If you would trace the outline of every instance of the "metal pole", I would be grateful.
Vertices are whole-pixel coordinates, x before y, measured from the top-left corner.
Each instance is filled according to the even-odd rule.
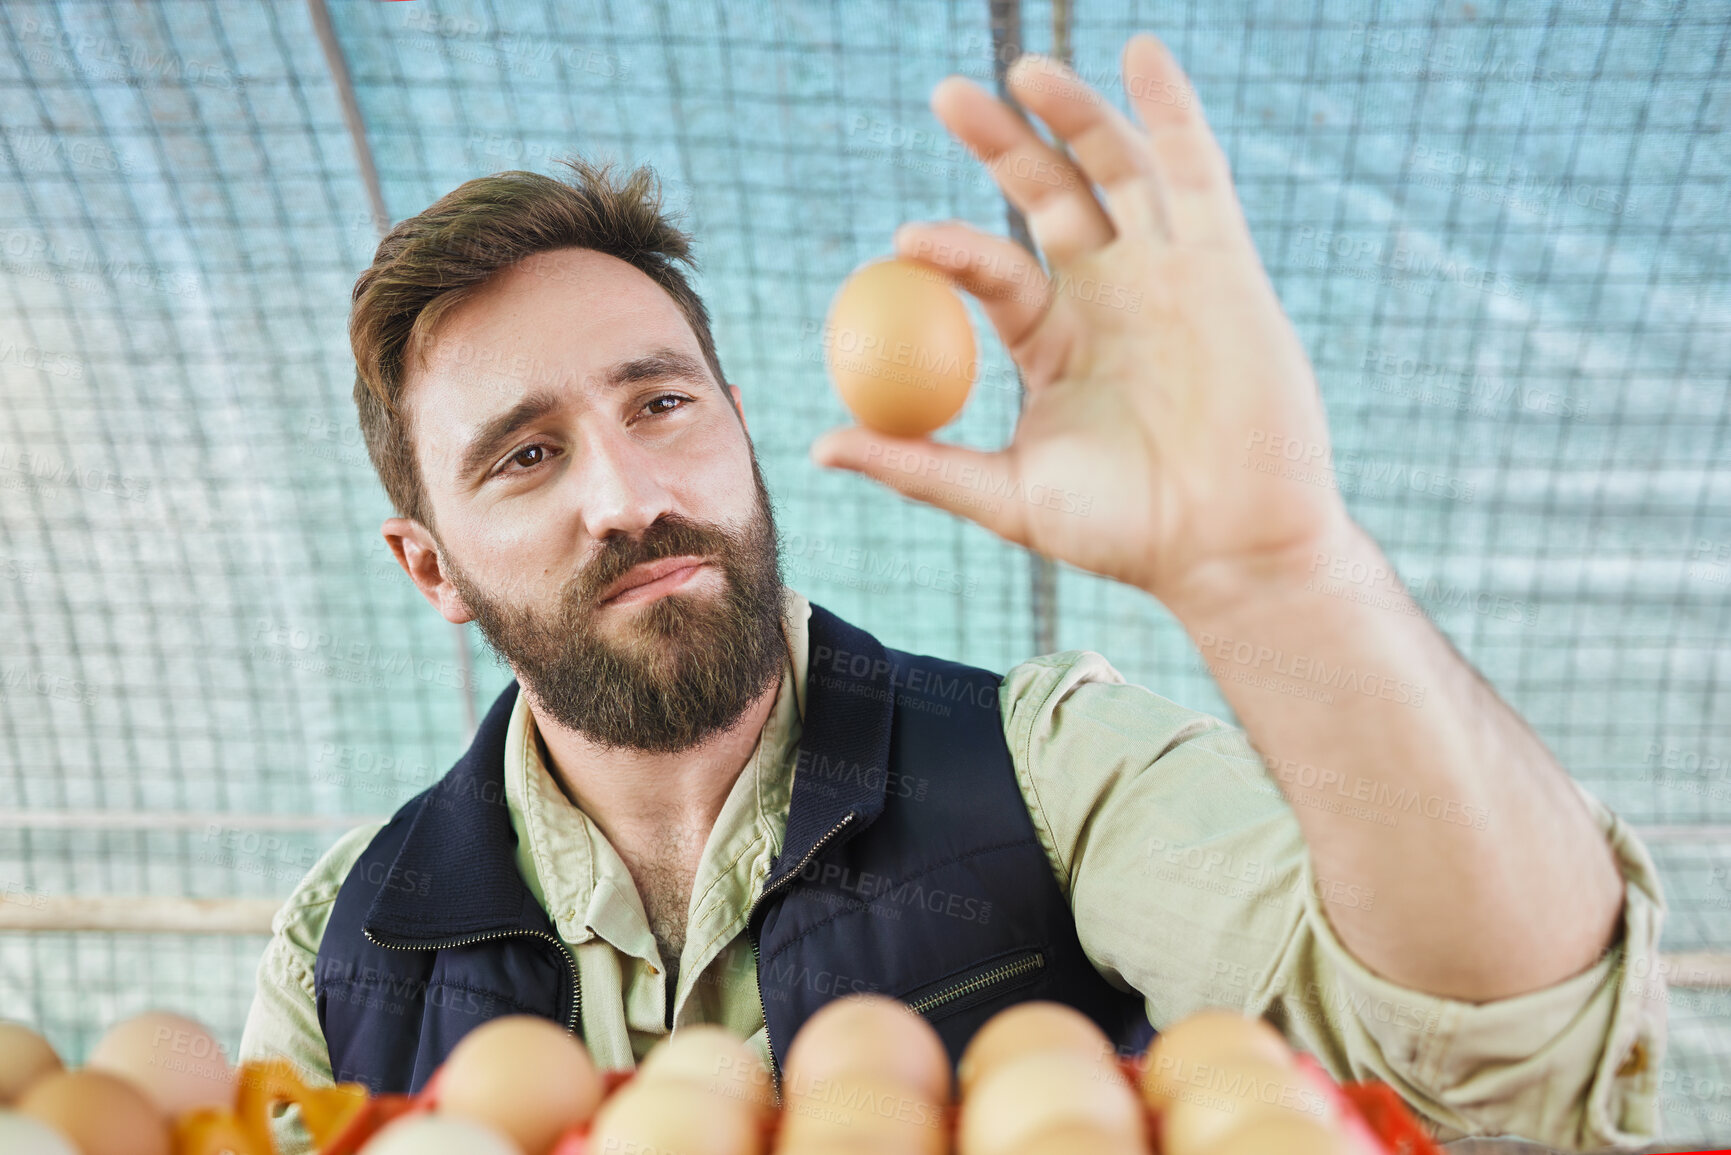
[[[355,94],[351,76],[324,0],[308,0],[309,15],[327,64],[350,138],[363,185],[368,196],[371,219],[377,236],[381,238],[388,232],[391,223],[363,117]],[[478,712],[474,692],[473,664],[466,625],[453,624],[453,641],[462,678],[461,692],[467,736],[471,739],[478,727]]]
[[[1043,654],[1056,651],[1057,595],[1057,566],[1049,559],[1030,551],[1030,605],[1035,653]],[[1006,88],[1005,77],[1009,66],[1023,51],[1020,0],[989,0],[993,51],[993,73],[998,97],[1020,112],[1020,108]],[[1022,213],[1013,205],[1006,201],[1006,219],[1010,236],[1031,253],[1038,253]],[[1019,407],[1025,396],[1025,386],[1019,370],[1017,374]],[[1060,19],[1054,8],[1054,28]]]

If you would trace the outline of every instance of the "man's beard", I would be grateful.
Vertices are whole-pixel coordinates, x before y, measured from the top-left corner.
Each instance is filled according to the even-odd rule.
[[[782,671],[786,656],[777,539],[768,493],[754,457],[752,464],[757,500],[752,521],[741,531],[665,513],[635,538],[615,536],[602,540],[600,553],[565,585],[551,613],[512,604],[484,593],[445,555],[446,571],[499,659],[513,668],[522,687],[551,719],[603,747],[669,754],[691,749],[709,736],[730,730]],[[720,596],[668,593],[645,605],[608,611],[622,619],[606,632],[623,635],[616,643],[599,628],[597,605],[604,590],[638,564],[686,554],[708,557],[724,575],[724,588]]]

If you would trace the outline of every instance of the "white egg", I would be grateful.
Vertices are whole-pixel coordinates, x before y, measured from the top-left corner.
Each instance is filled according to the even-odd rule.
[[[0,1108],[0,1150],[10,1155],[79,1155],[71,1142],[55,1130],[36,1119]]]
[[[523,1155],[514,1142],[492,1127],[472,1120],[454,1116],[418,1115],[392,1122],[378,1132],[361,1150],[360,1155]]]
[[[679,1079],[701,1084],[713,1094],[746,1102],[766,1116],[776,1108],[776,1095],[771,1075],[759,1058],[731,1033],[720,1027],[711,1025],[693,1025],[679,1029],[652,1050],[637,1071],[636,1081]]]

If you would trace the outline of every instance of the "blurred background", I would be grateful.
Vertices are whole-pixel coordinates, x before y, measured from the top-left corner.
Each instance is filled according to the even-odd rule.
[[[1662,1080],[1668,1146],[1731,1136],[1731,204],[1731,4],[1718,0],[1482,0],[1472,3],[1209,0],[513,0],[234,4],[205,0],[5,0],[0,28],[0,1015],[34,1023],[72,1061],[113,1021],[154,1006],[183,1010],[237,1044],[272,909],[344,828],[393,809],[448,768],[506,677],[477,636],[438,619],[400,573],[377,531],[388,510],[356,428],[345,321],[350,290],[385,224],[415,213],[466,178],[514,167],[550,173],[568,152],[653,164],[696,237],[723,365],[740,387],[781,524],[787,583],[893,645],[1002,670],[1039,651],[1097,649],[1132,680],[1188,706],[1231,717],[1183,632],[1149,597],[1010,548],[978,529],[807,461],[808,443],[846,418],[821,369],[820,326],[834,287],[905,219],[961,218],[1004,231],[1007,211],[989,176],[936,125],[925,99],[950,72],[990,82],[1008,44],[1061,53],[1123,108],[1117,53],[1133,30],[1156,30],[1187,68],[1228,155],[1264,261],[1318,368],[1346,499],[1436,621],[1580,779],[1644,834],[1665,878],[1671,1044]],[[970,405],[945,438],[996,447],[1014,426],[1019,385],[995,346]]]

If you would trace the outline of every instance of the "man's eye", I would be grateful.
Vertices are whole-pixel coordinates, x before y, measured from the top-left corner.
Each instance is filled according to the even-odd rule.
[[[680,395],[672,394],[666,394],[657,397],[646,403],[645,408],[651,411],[655,415],[670,412],[688,399]],[[672,402],[677,404],[657,409],[656,407],[666,402]]]
[[[509,458],[507,464],[520,466],[525,469],[531,468],[545,460],[547,455],[545,446],[540,445],[532,445],[523,448]]]

